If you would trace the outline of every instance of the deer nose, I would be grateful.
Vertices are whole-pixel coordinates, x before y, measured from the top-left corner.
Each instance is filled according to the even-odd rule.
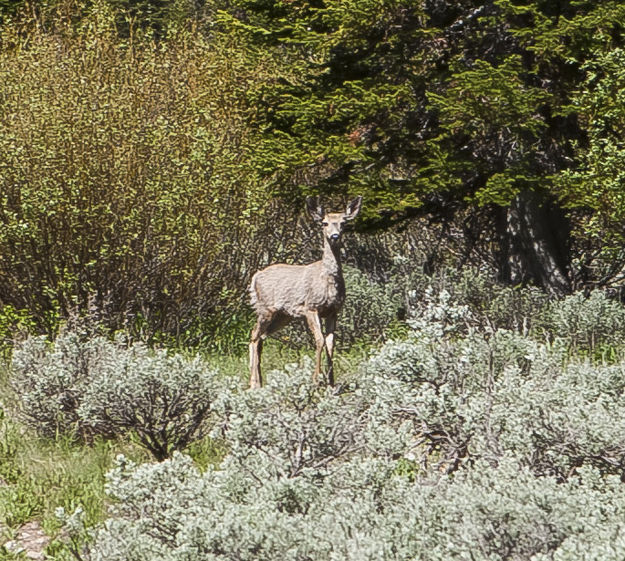
[[[339,238],[340,237],[338,233],[334,233],[330,235],[330,239],[333,241],[337,241]]]

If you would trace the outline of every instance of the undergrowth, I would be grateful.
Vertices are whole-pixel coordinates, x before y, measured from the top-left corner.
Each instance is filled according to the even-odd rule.
[[[625,459],[624,419],[625,361],[624,308],[598,292],[550,301],[534,290],[499,287],[473,271],[432,276],[427,287],[416,274],[405,292],[362,281],[359,290],[390,298],[370,312],[405,306],[408,319],[396,330],[392,312],[380,345],[356,338],[337,354],[338,386],[317,388],[311,384],[312,349],[278,340],[269,341],[263,359],[268,384],[258,391],[246,391],[247,356],[155,350],[129,340],[109,340],[96,333],[65,332],[54,340],[26,339],[15,349],[11,370],[3,369],[0,438],[0,521],[8,538],[26,521],[37,519],[56,540],[47,548],[52,560],[253,559],[444,559],[467,556],[476,559],[572,559],[620,559],[625,547],[619,540]],[[156,450],[141,436],[160,427],[149,415],[157,415],[171,430],[169,444]],[[347,308],[345,327],[354,330],[363,318],[352,322]],[[201,403],[206,406],[206,417],[193,418]]]

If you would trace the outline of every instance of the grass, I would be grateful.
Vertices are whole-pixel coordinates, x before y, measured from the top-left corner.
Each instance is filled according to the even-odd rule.
[[[41,438],[5,415],[0,424],[0,473],[3,483],[0,487],[0,524],[14,530],[30,520],[38,519],[47,532],[52,533],[59,529],[54,510],[60,506],[70,513],[81,505],[90,524],[102,519],[105,513],[104,476],[111,466],[116,455],[122,453],[138,461],[148,461],[147,452],[127,441],[107,441],[99,440],[88,446],[59,435],[56,439]]]
[[[118,454],[123,454],[137,462],[150,461],[149,454],[129,439],[121,440],[97,440],[88,445],[74,441],[62,435],[52,439],[41,437],[20,422],[8,381],[8,368],[4,364],[0,369],[0,479],[0,559],[21,559],[25,557],[3,551],[2,544],[15,537],[19,528],[28,522],[37,521],[50,537],[58,536],[61,525],[54,511],[61,506],[68,514],[81,507],[87,524],[93,525],[105,518],[107,498],[104,491],[105,475]],[[50,547],[62,553],[63,547],[59,543]]]
[[[296,347],[277,338],[268,338],[264,344],[262,354],[262,372],[264,378],[269,378],[274,370],[283,370],[285,365],[293,363],[301,364],[305,356],[313,360],[315,353],[313,344]],[[248,356],[241,354],[227,354],[209,353],[204,355],[205,360],[224,375],[241,378],[241,384],[247,384],[249,377],[249,369]],[[355,371],[357,367],[369,354],[372,345],[365,343],[353,345],[347,350],[340,349],[340,340],[334,354],[334,365],[335,375],[339,381],[350,373]]]

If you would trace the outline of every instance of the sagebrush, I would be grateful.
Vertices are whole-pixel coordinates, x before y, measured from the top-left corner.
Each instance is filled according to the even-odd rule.
[[[42,337],[30,337],[14,351],[12,385],[21,402],[20,414],[27,423],[44,435],[51,436],[61,433],[88,441],[97,436],[110,437],[133,433],[158,460],[169,456],[174,449],[181,449],[204,435],[209,427],[213,404],[222,390],[222,383],[217,373],[197,357],[188,358],[178,354],[150,350],[143,344],[97,337],[84,340],[78,332],[66,332],[51,343]]]
[[[411,334],[402,340],[390,341],[335,388],[318,388],[310,382],[310,360],[288,366],[284,372],[270,372],[267,385],[258,391],[239,391],[234,385],[222,390],[214,403],[212,437],[220,440],[226,452],[221,463],[200,471],[187,456],[177,453],[163,463],[137,465],[122,457],[108,477],[107,492],[113,501],[105,524],[89,530],[70,517],[76,539],[88,539],[86,557],[91,560],[206,559],[258,560],[363,559],[380,560],[469,558],[479,560],[531,559],[620,559],[625,553],[624,526],[625,432],[624,419],[625,361],[594,361],[575,347],[576,335],[556,333],[557,323],[532,331],[497,328],[494,323],[478,321],[483,311],[456,300],[449,292],[428,291],[429,305],[411,320]],[[560,306],[567,311],[572,302],[564,301],[550,305],[548,317]],[[597,295],[583,305],[606,307]]]

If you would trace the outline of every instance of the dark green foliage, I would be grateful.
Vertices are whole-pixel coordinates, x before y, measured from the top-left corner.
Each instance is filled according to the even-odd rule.
[[[594,273],[605,280],[612,279],[620,268],[622,260],[623,222],[625,211],[623,200],[623,126],[625,122],[625,112],[623,108],[623,92],[625,85],[625,51],[620,47],[606,52],[600,51],[583,66],[585,80],[574,94],[569,111],[578,115],[587,132],[586,141],[577,144],[577,154],[580,161],[578,167],[569,171],[558,178],[557,187],[564,204],[573,208],[580,206],[588,211],[582,223],[583,231],[590,241],[597,243],[605,256],[605,268]]]
[[[584,79],[584,63],[619,46],[623,8],[619,3],[539,2],[514,3],[504,0],[488,3],[398,2],[371,0],[364,2],[233,2],[228,8],[229,17],[221,23],[246,38],[246,47],[273,50],[284,62],[280,80],[255,91],[252,99],[266,130],[260,157],[277,159],[282,176],[306,191],[365,193],[367,223],[382,225],[423,211],[448,222],[462,208],[491,218],[464,230],[477,246],[496,238],[500,277],[511,283],[534,281],[556,293],[569,292],[572,280],[570,227],[557,203],[563,194],[553,183],[558,174],[576,165],[575,144],[585,142],[588,126],[569,108],[572,97]],[[517,205],[518,222],[510,225],[508,207],[519,197],[544,210]],[[587,192],[599,195],[598,186],[583,184]],[[569,206],[586,207],[580,200]]]
[[[7,15],[14,15],[21,9],[22,9],[25,3],[25,0],[0,0],[0,23],[2,20],[2,16]]]
[[[369,206],[364,210],[372,218],[382,202],[389,209],[418,205],[418,200],[402,187],[401,176],[408,172],[398,168],[394,174],[401,180],[390,187],[393,178],[388,170],[388,165],[399,165],[394,154],[400,137],[408,133],[409,121],[418,121],[410,79],[423,67],[420,57],[424,50],[421,11],[415,4],[372,0],[365,2],[330,2],[319,6],[305,2],[288,3],[243,2],[229,10],[242,25],[248,45],[258,44],[268,49],[276,49],[276,54],[285,60],[284,73],[281,80],[258,91],[252,101],[263,112],[259,114],[267,123],[267,132],[261,154],[270,154],[278,158],[286,174],[296,172],[295,179],[309,185],[318,182],[321,190],[331,194],[338,188],[345,192],[345,180],[352,180],[351,191],[364,193]],[[303,177],[296,171],[309,164],[314,168]],[[225,24],[240,25],[228,19]],[[406,150],[412,151],[412,147],[404,142]],[[408,167],[417,163],[406,161]]]

